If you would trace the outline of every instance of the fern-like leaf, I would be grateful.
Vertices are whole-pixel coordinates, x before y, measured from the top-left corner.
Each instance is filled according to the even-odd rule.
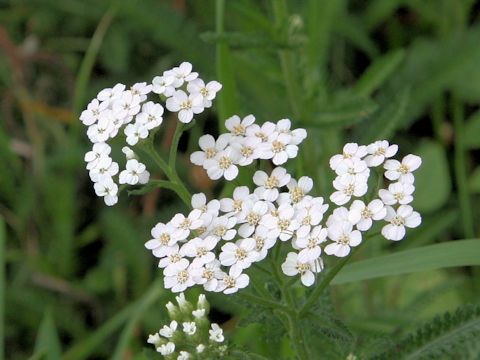
[[[416,359],[444,359],[457,358],[463,354],[468,349],[470,344],[478,340],[480,333],[480,306],[469,305],[460,308],[453,314],[447,313],[442,316],[438,316],[424,325],[415,332],[409,335],[384,352],[373,357],[373,359],[407,359],[411,360]]]

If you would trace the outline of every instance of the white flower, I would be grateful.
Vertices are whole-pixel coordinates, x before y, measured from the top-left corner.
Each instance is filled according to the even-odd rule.
[[[237,136],[245,136],[248,128],[251,125],[255,122],[255,116],[251,115],[246,116],[242,121],[238,115],[234,115],[226,120],[225,123],[226,128],[230,131],[232,135]]]
[[[159,334],[162,336],[166,338],[171,338],[177,329],[178,325],[178,323],[174,320],[172,321],[171,321],[170,325],[164,325],[162,329],[159,330]]]
[[[167,76],[169,75],[166,75],[162,76],[155,76],[152,82],[152,91],[157,94],[163,94],[168,97],[172,95],[175,91],[175,89],[172,84],[173,84],[174,80],[175,79],[173,75]]]
[[[299,228],[300,224],[294,219],[295,211],[291,205],[287,204],[283,204],[278,207],[275,214],[270,213],[264,216],[260,222],[260,224],[266,227],[282,241],[289,240],[293,235],[295,231]]]
[[[97,167],[98,164],[103,158],[108,157],[111,151],[111,147],[107,144],[103,142],[101,142],[93,144],[92,150],[86,153],[84,159],[86,163],[87,161],[87,167],[86,165],[87,170],[91,170],[93,168]]]
[[[176,244],[166,249],[165,248],[166,254],[164,257],[160,259],[158,266],[159,268],[172,269],[177,269],[181,270],[186,269],[189,265],[189,261],[182,256],[179,251],[179,246],[180,245]]]
[[[127,160],[130,160],[136,158],[136,156],[135,154],[129,147],[125,146],[122,149],[122,151],[125,155]]]
[[[405,183],[397,182],[389,185],[388,190],[384,189],[379,189],[379,196],[386,205],[390,205],[399,204],[404,205],[409,203],[413,201],[413,197],[412,195],[415,189],[414,185],[410,183]]]
[[[218,324],[214,323],[211,324],[211,328],[209,331],[209,335],[210,335],[209,339],[213,341],[218,342],[220,343],[224,341],[223,331],[219,326]]]
[[[261,142],[259,138],[254,137],[246,138],[240,138],[239,136],[238,140],[232,140],[230,146],[239,154],[239,158],[237,162],[240,166],[247,166],[251,164],[255,160],[259,158],[259,149],[258,147]]]
[[[212,251],[218,243],[218,239],[213,236],[208,236],[204,239],[198,237],[191,240],[186,243],[181,247],[180,252],[181,255],[193,258],[192,265],[195,267],[204,265],[211,262],[215,259],[215,255]]]
[[[242,224],[238,230],[239,235],[246,238],[253,234],[262,217],[270,210],[266,202],[262,201],[246,201],[244,210],[245,214],[244,221],[246,222]]]
[[[127,143],[132,146],[136,144],[137,144],[140,139],[145,139],[148,135],[148,130],[145,124],[139,123],[140,122],[136,122],[132,124],[129,124],[125,127],[124,132],[127,138],[126,139]]]
[[[231,136],[230,134],[223,134],[215,141],[214,137],[208,134],[199,137],[199,145],[202,151],[197,151],[192,153],[190,157],[190,161],[194,164],[205,168],[205,164],[204,164],[207,159],[212,159],[220,152],[226,148],[229,144]]]
[[[221,279],[220,279],[217,291],[223,291],[224,294],[231,294],[236,292],[240,289],[245,288],[249,283],[249,277],[247,274],[243,274],[241,268],[237,266],[232,266],[229,271],[228,276],[226,273],[222,273]]]
[[[314,273],[320,272],[323,268],[323,264],[321,260],[305,262],[300,262],[298,258],[298,254],[294,252],[290,252],[281,267],[284,274],[288,276],[295,276],[299,274],[301,275],[301,282],[306,286],[311,286],[315,281],[315,277]]]
[[[164,270],[164,285],[166,289],[171,289],[172,292],[183,292],[189,287],[193,286],[195,283],[191,275],[191,271],[189,267],[184,268],[176,266],[167,266]]]
[[[157,331],[157,333],[151,334],[150,334],[148,338],[147,343],[152,344],[156,346],[161,340],[160,336]]]
[[[193,267],[191,270],[192,277],[196,284],[203,285],[206,291],[216,291],[218,284],[218,279],[220,279],[222,274],[220,267],[220,260],[214,259],[213,261],[200,267]],[[205,309],[200,309],[200,313],[192,314],[196,317],[203,317],[205,314]]]
[[[403,158],[401,163],[397,160],[388,160],[385,162],[384,167],[386,170],[385,177],[390,180],[399,180],[400,182],[412,184],[414,183],[414,177],[412,172],[419,168],[422,162],[420,157],[412,154],[409,154]]]
[[[365,195],[368,189],[368,185],[367,183],[368,177],[361,175],[354,175],[344,174],[346,175],[339,176],[334,180],[333,185],[337,191],[333,193],[330,197],[331,201],[338,205],[342,205],[346,203],[350,200],[352,196],[359,197]]]
[[[192,94],[199,94],[203,99],[203,106],[208,109],[212,104],[212,100],[216,97],[216,93],[223,87],[219,82],[215,81],[211,81],[205,85],[204,81],[200,77],[189,82],[187,86],[187,91]]]
[[[215,180],[219,180],[222,176],[226,178],[225,179],[230,181],[237,177],[238,173],[238,168],[235,164],[239,161],[239,154],[234,151],[231,147],[227,147],[226,149],[216,154],[214,158],[208,159],[204,161],[204,166],[210,179]]]
[[[199,228],[203,225],[203,221],[200,219],[202,212],[197,209],[193,209],[186,218],[183,214],[177,214],[172,218],[171,223],[178,231],[178,235],[180,240],[186,239],[190,234],[190,230],[195,230]]]
[[[289,197],[291,202],[295,204],[300,202],[304,197],[304,196],[310,192],[313,187],[313,180],[309,177],[303,176],[298,180],[298,184],[295,179],[291,179],[287,186],[289,190]]]
[[[322,221],[324,213],[328,210],[329,205],[323,203],[324,199],[322,197],[318,197],[314,198],[308,195],[296,204],[296,220],[299,222],[300,226],[297,230],[297,237],[305,237],[310,231],[312,226],[316,226]]]
[[[113,88],[108,88],[104,89],[97,94],[97,99],[100,101],[105,101],[108,103],[112,100],[120,97],[123,93],[125,89],[126,88],[124,84],[117,83]]]
[[[389,142],[385,140],[381,141],[377,141],[367,146],[367,153],[370,154],[366,156],[365,161],[369,167],[375,167],[381,165],[385,160],[387,158],[393,157],[397,153],[398,149],[398,145],[393,144],[389,146]]]
[[[398,209],[396,210],[390,206],[387,206],[387,214],[385,218],[386,222],[387,221],[391,223],[386,225],[382,228],[382,234],[386,239],[396,241],[400,240],[404,238],[406,232],[404,227],[414,228],[420,225],[421,221],[421,217],[419,213],[413,210],[412,206],[406,205],[400,205]]]
[[[94,99],[87,105],[87,109],[81,112],[80,119],[82,121],[84,125],[89,126],[93,124],[99,120],[101,116],[101,113],[108,107],[108,103],[104,102],[100,102],[96,99]]]
[[[104,197],[104,202],[105,200],[106,205],[111,206],[117,203],[118,199],[117,195],[118,191],[118,187],[116,183],[114,183],[113,179],[109,178],[103,178],[101,181],[94,184],[94,188],[97,196]]]
[[[252,263],[256,261],[258,254],[255,250],[256,246],[255,239],[250,238],[239,240],[236,244],[230,242],[223,245],[221,249],[222,250],[219,256],[220,261],[222,265],[236,267],[242,270],[250,267]]]
[[[358,144],[354,143],[347,143],[343,148],[343,153],[332,156],[330,160],[330,166],[332,170],[336,170],[339,165],[344,161],[355,157],[360,159],[364,157],[367,153],[367,148],[363,145],[359,146]]]
[[[233,194],[232,198],[225,198],[220,200],[220,210],[223,212],[238,216],[243,216],[242,212],[244,208],[245,201],[249,199],[253,201],[255,200],[250,193],[248,186],[240,186],[235,188]]]
[[[378,199],[372,200],[367,206],[362,200],[357,200],[353,201],[348,214],[348,219],[352,224],[356,225],[357,229],[361,231],[366,231],[370,229],[372,225],[373,220],[377,221],[385,218],[386,214],[386,209],[382,201]]]
[[[126,165],[126,169],[121,172],[119,176],[119,184],[125,184],[136,185],[137,183],[144,184],[148,182],[149,178],[149,173],[146,169],[145,165],[139,162],[135,159],[127,161]]]
[[[214,199],[207,203],[205,194],[199,193],[192,196],[191,204],[193,209],[198,209],[202,212],[201,218],[204,223],[204,226],[208,226],[214,218],[218,216],[220,207],[220,201]]]
[[[198,353],[202,353],[205,349],[206,348],[205,345],[201,344],[199,344],[196,348],[196,352]]]
[[[222,239],[228,241],[233,239],[238,231],[233,227],[237,224],[237,219],[232,216],[225,215],[213,219],[208,230],[208,233],[214,236],[219,240]]]
[[[152,85],[145,83],[147,82],[142,82],[140,83],[136,83],[132,86],[131,86],[130,90],[134,96],[139,96],[141,102],[145,101],[147,99],[147,95],[152,91]]]
[[[163,121],[163,117],[164,109],[162,105],[150,101],[142,105],[142,110],[136,117],[136,122],[144,125],[148,131],[157,127],[161,125]]]
[[[188,335],[194,335],[196,331],[196,326],[195,322],[183,322],[183,325],[182,323],[184,333],[185,333]]]
[[[267,142],[269,138],[276,130],[276,125],[273,123],[268,121],[261,125],[261,126],[257,124],[252,124],[246,128],[246,136],[250,138],[251,137],[255,137],[259,139],[263,142]]]
[[[166,104],[167,109],[172,112],[178,112],[178,119],[183,123],[191,123],[194,114],[199,114],[204,110],[203,105],[203,100],[201,96],[197,95],[187,95],[183,90],[177,90],[172,96],[167,99]]]
[[[206,313],[205,309],[197,309],[192,311],[192,316],[193,314],[194,318],[199,319],[205,317],[205,311]],[[198,270],[196,269],[195,269],[193,270]]]
[[[338,257],[343,257],[347,256],[350,252],[350,247],[354,247],[359,245],[362,241],[362,237],[361,232],[357,230],[353,230],[353,226],[351,222],[347,221],[333,223],[328,226],[328,237],[335,242],[328,244],[325,248],[325,253],[329,255],[334,255]]]
[[[178,233],[173,225],[169,223],[165,224],[159,222],[151,231],[151,235],[153,238],[145,243],[145,247],[150,250],[152,250],[152,252],[155,257],[162,258],[174,252],[173,246],[180,240]]]
[[[355,175],[364,173],[367,177],[369,174],[369,170],[366,162],[356,157],[345,159],[338,164],[335,171],[338,175],[342,175],[346,174]]]
[[[127,90],[122,93],[120,97],[113,101],[112,108],[116,118],[123,119],[124,124],[127,122],[140,111],[141,96],[135,95],[131,90]]]
[[[167,343],[162,345],[157,348],[157,352],[164,356],[172,354],[175,350],[175,344],[171,342],[169,342]]]
[[[345,207],[339,207],[335,209],[334,209],[333,213],[329,216],[326,223],[327,227],[332,225],[332,224],[341,222],[346,221],[350,221],[349,218],[349,210]]]
[[[326,241],[327,233],[327,229],[323,228],[320,226],[315,226],[307,236],[296,239],[295,244],[301,250],[298,255],[298,261],[305,263],[315,260],[320,257],[321,253],[321,249],[320,244]]]
[[[180,351],[179,353],[179,357],[178,355],[177,360],[186,360],[190,359],[190,353],[189,353],[186,351]]]
[[[98,122],[90,126],[87,131],[87,135],[92,143],[104,142],[109,139],[114,132],[115,132],[115,128],[113,120],[113,116],[110,111],[104,111],[98,121]]]
[[[268,138],[267,142],[262,142],[259,146],[259,157],[262,159],[272,159],[272,161],[275,165],[279,165],[283,164],[290,158],[296,158],[298,151],[298,146],[293,144],[293,138],[291,134],[274,132]]]
[[[269,231],[266,227],[262,226],[257,226],[255,233],[251,236],[255,241],[256,246],[255,247],[255,251],[259,254],[256,260],[257,262],[262,260],[268,255],[268,250],[274,246],[276,242],[277,237]]]
[[[192,72],[192,64],[188,62],[182,62],[179,66],[174,68],[170,71],[166,71],[163,75],[168,75],[173,74],[174,78],[173,86],[177,88],[183,85],[184,81],[189,82],[196,79],[198,77],[198,73],[194,72]]]
[[[265,172],[260,170],[255,172],[253,179],[254,184],[258,186],[255,190],[255,194],[260,198],[271,202],[275,201],[279,197],[279,192],[278,188],[280,188],[288,184],[291,178],[291,177],[283,167],[276,167],[269,176]]]
[[[101,157],[94,168],[90,169],[89,173],[90,179],[94,182],[101,182],[105,178],[111,178],[118,173],[119,169],[118,163],[114,162],[109,156]]]

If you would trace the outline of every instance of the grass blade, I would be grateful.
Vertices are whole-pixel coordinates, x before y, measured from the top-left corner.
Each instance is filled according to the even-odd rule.
[[[332,284],[340,284],[365,280],[388,276],[406,274],[417,272],[453,267],[480,265],[480,239],[471,239],[469,240],[457,240],[416,248],[353,263],[345,267],[332,282]]]
[[[4,359],[5,351],[5,334],[4,330],[5,318],[5,296],[6,292],[5,279],[5,270],[6,264],[5,260],[6,242],[6,233],[5,224],[3,219],[0,215],[0,359]]]

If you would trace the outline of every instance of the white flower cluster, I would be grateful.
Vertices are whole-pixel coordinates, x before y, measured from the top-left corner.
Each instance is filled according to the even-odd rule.
[[[122,128],[126,143],[131,146],[148,137],[150,131],[160,126],[163,122],[164,106],[158,102],[147,101],[147,96],[152,92],[161,95],[166,102],[166,109],[172,112],[178,112],[178,120],[184,123],[191,122],[194,114],[199,114],[206,108],[211,107],[212,101],[222,86],[218,82],[212,81],[205,85],[196,72],[192,72],[192,64],[185,62],[179,66],[164,72],[162,76],[155,77],[150,85],[145,82],[135,84],[128,89],[122,84],[117,84],[112,88],[102,89],[81,114],[80,119],[87,128],[87,136],[94,146],[85,156],[87,167],[97,195],[103,197],[106,204],[110,206],[115,204],[118,200],[118,186],[113,177],[119,173],[119,164],[110,158],[111,147],[105,142],[116,137]],[[118,183],[131,185],[148,183],[149,174],[144,165],[137,160],[130,149],[125,151],[127,158],[126,169],[119,174]]]
[[[323,270],[322,249],[328,255],[344,257],[350,253],[350,248],[362,243],[362,233],[372,227],[373,221],[385,220],[389,223],[383,227],[382,233],[388,240],[401,240],[405,234],[405,227],[417,227],[421,221],[420,215],[408,205],[412,200],[414,178],[412,172],[420,166],[421,160],[418,156],[408,155],[401,161],[386,159],[396,155],[398,147],[385,141],[378,141],[368,146],[360,146],[354,143],[346,144],[342,154],[333,156],[330,162],[332,168],[338,175],[333,184],[336,190],[330,197],[331,201],[339,206],[332,211],[324,225],[320,224],[329,207],[322,197],[314,197],[308,194],[313,188],[313,180],[305,175],[296,181],[283,167],[276,167],[269,173],[258,171],[253,175],[253,183],[257,186],[252,193],[247,186],[239,186],[234,190],[232,198],[208,201],[203,193],[192,197],[192,210],[187,217],[178,213],[167,224],[159,223],[152,230],[153,239],[145,244],[160,259],[159,267],[164,269],[165,287],[176,293],[195,285],[203,285],[205,290],[231,294],[249,285],[249,276],[242,272],[254,263],[263,260],[277,241],[289,241],[295,251],[289,252],[281,268],[287,276],[299,276],[304,286],[311,286],[315,281],[315,274]],[[389,180],[399,180],[378,192],[381,199],[374,199],[366,203],[356,198],[348,208],[344,206],[354,198],[366,195],[371,167],[377,167],[383,164],[386,170],[385,177]],[[229,143],[233,153],[232,138],[237,135],[221,135],[215,144],[224,141]],[[247,130],[252,124],[251,117],[246,124]],[[225,158],[225,150],[213,149],[222,153]],[[290,126],[288,121],[287,131],[281,134],[288,134]],[[205,159],[210,148],[205,148]],[[243,123],[237,118],[237,127]],[[399,204],[397,210],[391,205]]]
[[[367,146],[349,143],[344,146],[343,153],[333,156],[330,160],[330,167],[338,174],[332,185],[337,190],[330,197],[331,201],[338,205],[345,205],[353,198],[363,197],[367,192],[371,169],[383,165],[385,178],[391,182],[387,189],[381,189],[377,192],[380,199],[373,199],[367,204],[361,200],[354,200],[349,208],[343,207],[336,208],[327,221],[329,238],[335,242],[326,247],[325,253],[342,257],[349,254],[351,246],[357,246],[362,241],[361,233],[370,229],[373,221],[385,220],[389,223],[382,228],[382,234],[386,239],[396,241],[403,239],[406,233],[405,227],[413,228],[419,226],[421,219],[420,215],[408,204],[413,201],[414,183],[414,175],[411,173],[421,166],[421,158],[415,155],[410,154],[404,157],[401,162],[390,158],[397,154],[398,145],[390,145],[387,140],[375,142]]]
[[[189,302],[185,298],[184,294],[182,293],[176,297],[178,306],[173,305],[170,301],[166,306],[171,322],[167,325],[165,325],[156,333],[149,335],[147,342],[155,347],[156,351],[168,359],[186,360],[191,359],[210,359],[214,356],[225,356],[227,349],[226,345],[221,345],[225,339],[222,330],[218,324],[214,323],[211,324],[207,317],[210,307],[204,294],[200,294],[198,299],[196,308]]]
[[[221,135],[215,140],[213,136],[207,134],[199,138],[199,145],[202,151],[197,151],[191,154],[191,162],[204,168],[211,180],[217,180],[222,177],[230,181],[237,177],[239,171],[237,166],[248,166],[258,159],[272,160],[273,164],[280,165],[286,163],[288,159],[295,158],[298,152],[298,146],[307,136],[306,130],[302,128],[291,130],[291,120],[283,119],[276,123],[266,122],[262,125],[255,124],[255,117],[251,114],[242,119],[235,115],[225,121],[226,127],[230,132]]]

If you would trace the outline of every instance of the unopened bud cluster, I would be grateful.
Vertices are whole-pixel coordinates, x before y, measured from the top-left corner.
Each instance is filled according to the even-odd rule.
[[[149,335],[147,342],[153,345],[157,351],[167,359],[185,360],[190,359],[196,359],[200,360],[204,359],[221,358],[227,354],[227,346],[223,344],[225,339],[222,330],[218,324],[210,322],[207,317],[210,307],[206,299],[205,295],[201,294],[198,299],[196,306],[187,301],[183,293],[176,297],[176,298],[178,306],[170,302],[166,306],[171,323],[163,326],[157,333]]]

